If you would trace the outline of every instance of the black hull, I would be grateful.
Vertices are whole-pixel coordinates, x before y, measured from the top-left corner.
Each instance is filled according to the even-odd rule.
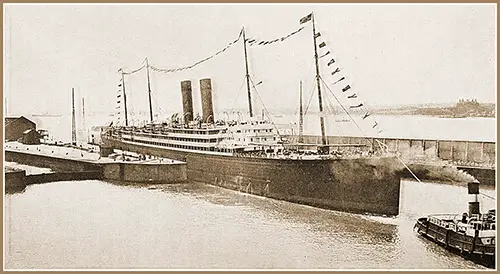
[[[448,250],[463,257],[464,258],[489,268],[495,268],[495,245],[485,245],[477,238],[474,243],[474,237],[461,234],[436,225],[427,221],[427,218],[420,218],[415,225],[415,228],[420,235],[444,247]]]
[[[118,149],[183,161],[187,163],[187,175],[188,181],[206,183],[253,194],[329,209],[358,213],[367,213],[393,216],[399,214],[400,174],[400,166],[396,159],[391,157],[385,158],[344,159],[326,160],[298,160],[242,157],[209,154],[172,150],[167,148],[150,146],[145,144],[127,142],[115,139],[111,139],[106,136],[102,138],[105,145]]]

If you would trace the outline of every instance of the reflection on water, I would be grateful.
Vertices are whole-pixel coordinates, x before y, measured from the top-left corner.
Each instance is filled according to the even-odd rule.
[[[401,213],[398,217],[388,218],[331,211],[241,193],[212,186],[199,184],[130,186],[111,184],[99,181],[63,182],[29,186],[23,193],[7,195],[5,200],[6,232],[5,238],[6,268],[154,268],[158,269],[173,268],[218,268],[260,269],[265,268],[296,269],[400,269],[483,268],[417,236],[412,229],[416,218],[424,214],[440,212],[462,212],[467,209],[467,190],[463,187],[412,182],[402,182]],[[484,211],[494,206],[494,201],[484,200]],[[491,189],[485,193],[494,196],[495,191]]]

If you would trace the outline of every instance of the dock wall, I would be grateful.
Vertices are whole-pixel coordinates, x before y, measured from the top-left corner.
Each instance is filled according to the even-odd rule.
[[[20,190],[24,189],[26,187],[26,183],[25,179],[26,175],[26,171],[24,170],[5,170],[5,189],[7,192],[11,191]]]
[[[103,168],[98,164],[80,160],[69,159],[53,156],[37,154],[33,152],[30,152],[5,150],[5,161],[16,162],[22,164],[46,168],[49,168],[56,172],[61,171],[79,171],[100,170]]]
[[[421,158],[438,158],[456,163],[460,166],[475,165],[486,167],[494,167],[496,162],[496,155],[495,142],[461,141],[436,140],[393,138],[345,137],[336,136],[327,136],[328,144],[361,144],[369,148],[376,150],[380,149],[376,140],[387,145],[390,151],[400,153],[401,157],[410,160]],[[311,135],[303,135],[304,144],[311,144],[308,149],[315,149],[316,145],[321,144],[321,136]],[[287,135],[286,138],[292,143],[298,143],[298,135]]]
[[[91,180],[102,179],[102,172],[98,171],[69,171],[67,172],[47,173],[41,174],[37,174],[27,175],[25,181],[26,179],[26,185],[36,184],[40,184],[49,182],[64,181],[87,180]]]
[[[178,183],[187,181],[186,163],[145,163],[123,162],[99,163],[95,163],[83,160],[69,159],[20,151],[13,151],[5,150],[5,160],[22,164],[53,169],[54,173],[50,173],[31,175],[23,175],[23,180],[25,185],[58,181],[86,180],[97,179],[126,182],[163,183]],[[9,177],[16,178],[14,174]]]

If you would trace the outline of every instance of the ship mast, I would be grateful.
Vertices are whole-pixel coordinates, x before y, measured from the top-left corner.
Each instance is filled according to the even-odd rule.
[[[83,128],[83,132],[82,136],[84,140],[85,138],[85,134],[87,134],[87,128],[86,121],[85,108],[84,97],[82,97],[82,120]]]
[[[312,17],[313,33],[312,33],[314,44],[314,53],[316,72],[316,78],[318,93],[319,106],[320,116],[320,121],[322,140],[322,145],[326,147],[326,140],[325,129],[324,120],[323,109],[322,100],[321,89],[320,80],[319,63],[318,58],[316,37],[314,13],[312,13]]]
[[[75,102],[74,92],[74,88],[72,88],[72,143],[75,147],[76,145],[76,127]]]
[[[299,113],[299,143],[302,143],[303,141],[303,113],[302,90],[302,81],[300,81],[300,90],[299,95],[300,93]]]
[[[128,126],[128,116],[127,109],[126,94],[125,90],[124,73],[122,69],[121,74],[122,88],[124,104],[124,108],[125,122],[125,126],[129,127]]]
[[[245,74],[247,88],[248,102],[249,109],[249,113],[250,117],[253,117],[252,102],[251,98],[250,83],[250,78],[248,65],[247,50],[247,46],[246,48],[247,41],[245,35],[245,30],[243,27],[242,31],[243,39],[244,50],[245,64],[245,68],[246,76]]]
[[[147,56],[145,60],[146,61],[147,75],[148,92],[149,98],[149,110],[151,124],[153,121],[153,116],[152,107],[151,94],[150,79],[149,70],[149,66]]]

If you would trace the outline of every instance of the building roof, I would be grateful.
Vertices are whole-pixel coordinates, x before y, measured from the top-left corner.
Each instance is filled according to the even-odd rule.
[[[28,122],[34,125],[36,124],[32,121],[23,116],[19,116],[21,117],[5,117],[5,126],[7,126],[12,123],[16,121],[23,120]]]
[[[5,126],[7,126],[18,119],[20,118],[6,117],[5,120]]]

